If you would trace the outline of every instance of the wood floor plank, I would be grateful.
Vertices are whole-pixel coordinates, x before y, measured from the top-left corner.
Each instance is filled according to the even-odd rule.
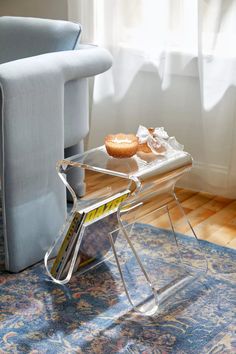
[[[207,241],[215,243],[222,246],[226,246],[229,243],[235,238],[236,238],[236,228],[229,225],[224,225],[226,226],[219,227],[219,229],[215,232],[211,233],[209,237],[208,236]]]
[[[203,193],[201,192],[197,194],[183,202],[182,205],[184,207],[194,210],[197,208],[198,208],[212,200],[214,197],[214,196],[207,193]]]
[[[209,239],[209,238],[213,233],[218,231],[220,227],[227,225],[235,216],[236,218],[236,201],[229,203],[226,207],[225,207],[217,212],[212,216],[211,216],[204,221],[199,224],[195,226],[195,230],[199,237],[205,239]]]
[[[233,201],[231,200],[225,200],[220,201],[213,196],[212,200],[211,198],[207,203],[204,203],[206,199],[204,198],[200,198],[203,202],[203,205],[200,206],[194,210],[188,209],[189,208],[184,208],[185,212],[187,215],[191,223],[194,227],[206,221],[216,213],[228,205]],[[187,226],[185,221],[183,217],[179,218],[179,220],[175,218],[175,216],[172,218],[177,222],[176,226],[179,232],[186,234],[188,233],[189,227]],[[183,207],[186,203],[188,205],[190,204],[183,202],[185,203],[181,203]],[[197,199],[196,203],[200,203],[198,198],[195,199]],[[190,206],[191,205],[196,204],[191,202]]]
[[[234,239],[230,241],[227,245],[227,247],[229,247],[235,249],[236,249],[236,238],[234,238]]]
[[[232,200],[227,198],[224,198],[214,197],[211,201],[204,205],[204,207],[210,210],[217,212],[225,207],[231,203],[232,203]]]

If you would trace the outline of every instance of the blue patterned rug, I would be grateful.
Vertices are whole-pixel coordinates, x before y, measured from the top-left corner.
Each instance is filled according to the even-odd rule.
[[[194,353],[199,354],[208,353],[217,354],[236,353],[236,251],[214,245],[203,241],[204,248],[209,262],[209,274],[204,278],[194,283],[173,298],[170,305],[158,315],[151,317],[147,317],[135,314],[132,310],[126,298],[115,263],[111,261],[79,277],[75,275],[68,286],[63,287],[48,281],[43,264],[38,264],[18,274],[8,274],[2,269],[0,273],[1,290],[0,295],[0,353],[29,353],[33,354],[90,353],[104,354],[121,353],[165,354],[170,353]],[[151,247],[143,249],[150,262],[158,257],[159,250],[155,248],[155,239],[161,239],[162,231],[139,224],[139,232],[144,234]],[[182,236],[183,242],[190,243],[190,238]],[[3,245],[0,241],[0,251],[3,256]]]

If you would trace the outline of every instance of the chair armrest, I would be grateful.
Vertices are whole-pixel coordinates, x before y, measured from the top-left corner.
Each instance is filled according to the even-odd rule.
[[[0,65],[0,83],[16,80],[16,84],[15,88],[18,89],[21,79],[27,82],[29,80],[39,77],[39,78],[51,76],[58,76],[58,79],[65,82],[82,78],[91,77],[104,72],[110,68],[112,64],[112,57],[107,50],[91,45],[81,45],[78,50],[55,52],[22,59],[6,63]],[[7,84],[5,88],[7,89]]]

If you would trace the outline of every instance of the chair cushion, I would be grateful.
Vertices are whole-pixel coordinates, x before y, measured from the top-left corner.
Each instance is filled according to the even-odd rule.
[[[11,61],[23,58],[51,52],[70,50],[74,49],[79,39],[81,31],[81,27],[80,24],[64,21],[52,20],[35,18],[11,17],[0,17],[0,64]]]

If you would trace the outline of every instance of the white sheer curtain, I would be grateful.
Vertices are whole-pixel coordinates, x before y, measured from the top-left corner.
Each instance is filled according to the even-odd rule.
[[[81,22],[84,28],[84,41],[91,42],[108,48],[113,53],[114,63],[112,70],[95,79],[89,145],[93,146],[103,143],[103,138],[107,133],[123,131],[136,131],[139,123],[148,126],[165,126],[168,131],[177,138],[194,157],[195,167],[190,177],[185,180],[186,186],[229,196],[236,197],[236,112],[235,107],[236,63],[236,0],[78,0],[69,0],[69,18]]]

